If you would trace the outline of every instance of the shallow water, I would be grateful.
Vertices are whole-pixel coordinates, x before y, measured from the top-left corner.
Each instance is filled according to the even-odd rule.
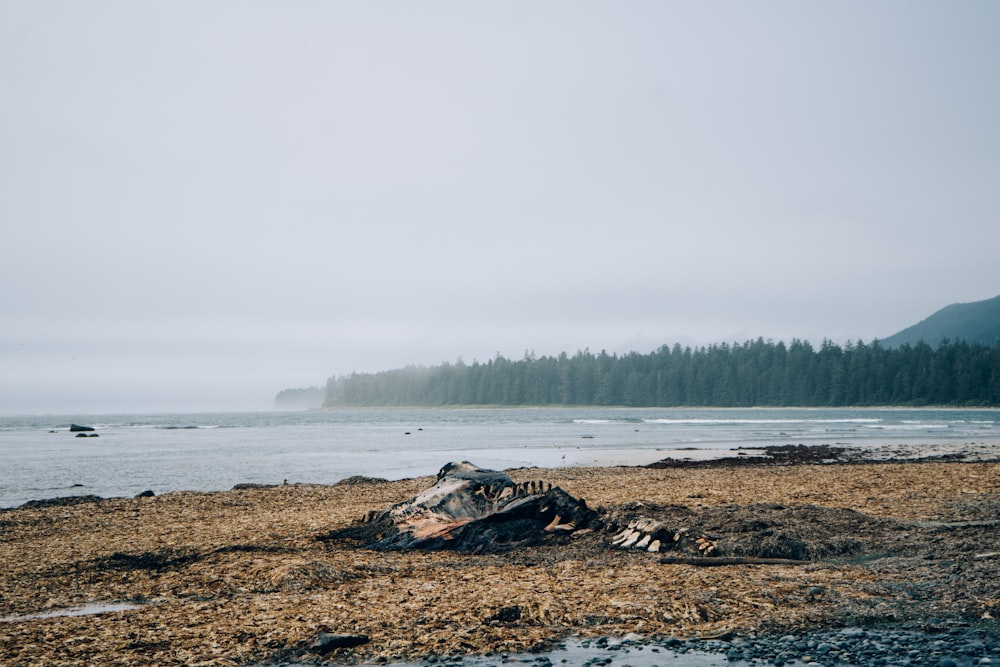
[[[612,639],[606,643],[602,642],[572,640],[565,642],[553,650],[538,654],[528,653],[475,656],[434,657],[418,662],[384,663],[382,667],[501,667],[505,665],[534,665],[538,667],[547,667],[559,665],[598,667],[604,666],[657,667],[748,667],[751,663],[740,660],[728,660],[724,653],[689,650],[682,652],[647,644]],[[306,663],[281,663],[282,667],[306,667]]]
[[[148,489],[158,494],[179,490],[220,491],[239,483],[333,483],[354,474],[391,479],[434,474],[444,463],[467,459],[482,467],[501,469],[536,466],[643,465],[668,457],[699,459],[733,455],[735,449],[780,444],[837,444],[881,448],[903,454],[940,453],[956,447],[976,447],[987,453],[1000,452],[1000,410],[820,409],[641,409],[593,407],[585,408],[343,409],[329,411],[136,415],[81,415],[0,417],[0,508],[17,506],[29,500],[74,495],[131,496]],[[71,423],[94,426],[99,437],[78,438],[68,430]]]
[[[938,619],[939,625],[932,630],[905,626],[851,627],[806,631],[802,633],[721,639],[667,639],[655,642],[634,633],[623,638],[569,639],[549,652],[476,656],[429,656],[418,662],[389,663],[387,667],[499,667],[503,665],[532,665],[536,667],[563,665],[586,667],[706,667],[764,665],[799,667],[832,667],[839,664],[848,667],[915,667],[922,664],[931,667],[987,667],[1000,661],[1000,639],[995,628],[973,627],[965,622]],[[286,663],[281,667],[305,667],[302,663]]]
[[[28,620],[73,616],[94,615],[140,609],[141,605],[130,603],[95,603],[78,607],[55,609],[49,611],[15,616],[0,617],[0,622],[16,622]]]

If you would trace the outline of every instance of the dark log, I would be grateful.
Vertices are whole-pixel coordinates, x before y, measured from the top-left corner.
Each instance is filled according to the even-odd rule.
[[[365,635],[332,634],[324,632],[320,632],[309,647],[310,651],[315,653],[326,654],[338,648],[352,648],[369,642],[369,637]]]
[[[663,557],[658,560],[662,564],[677,564],[708,567],[715,566],[738,565],[802,565],[814,562],[809,560],[803,560],[776,558],[730,557]]]

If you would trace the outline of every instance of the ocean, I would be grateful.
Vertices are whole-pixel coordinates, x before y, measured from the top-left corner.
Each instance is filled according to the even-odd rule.
[[[992,457],[1000,456],[1000,409],[729,409],[576,407],[572,408],[343,409],[297,412],[16,416],[0,417],[0,508],[15,507],[29,500],[73,495],[132,496],[149,489],[158,495],[178,490],[211,491],[228,489],[237,484],[332,483],[353,475],[395,479],[433,474],[448,461],[467,460],[486,468],[641,465],[667,458],[715,458],[774,444],[828,444],[882,449],[896,456],[944,453],[958,449]],[[98,437],[75,437],[70,424],[93,426]]]

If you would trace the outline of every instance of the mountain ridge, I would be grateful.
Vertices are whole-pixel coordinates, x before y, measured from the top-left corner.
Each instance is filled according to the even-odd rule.
[[[953,342],[962,341],[969,344],[977,344],[992,347],[1000,343],[1000,295],[992,298],[975,302],[951,304],[940,309],[928,317],[878,342],[885,348],[895,348],[906,344],[913,345],[922,341],[935,348],[940,346],[943,341],[948,340]]]

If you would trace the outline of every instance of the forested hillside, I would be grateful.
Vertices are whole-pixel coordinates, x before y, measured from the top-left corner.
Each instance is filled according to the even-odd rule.
[[[922,340],[935,347],[943,340],[959,341],[990,346],[1000,344],[1000,296],[985,300],[971,303],[957,303],[944,307],[925,319],[883,340],[882,345],[888,348],[893,348],[907,343],[913,345]]]
[[[485,363],[446,363],[432,367],[411,367],[372,374],[356,374],[330,378],[326,391],[326,406],[569,405],[757,407],[761,406],[826,406],[929,405],[1000,406],[1000,345],[991,347],[944,341],[937,349],[922,342],[890,349],[879,344],[849,343],[843,347],[826,340],[817,350],[809,342],[794,340],[788,345],[759,339],[741,344],[722,344],[696,348],[663,347],[649,354],[631,353],[622,356],[585,351],[553,357],[528,354],[516,362],[499,356]]]

